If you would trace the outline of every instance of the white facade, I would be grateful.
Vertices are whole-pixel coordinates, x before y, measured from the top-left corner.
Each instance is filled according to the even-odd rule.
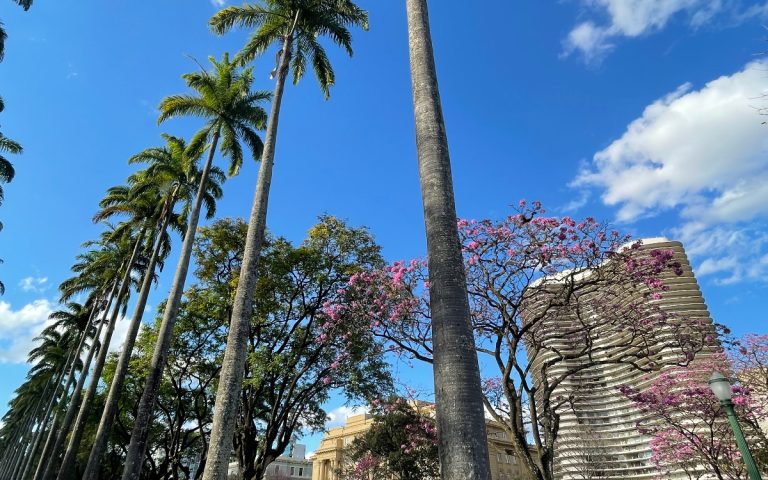
[[[650,439],[639,432],[636,424],[644,417],[631,401],[619,392],[618,387],[627,385],[641,390],[653,380],[647,374],[624,363],[588,367],[568,379],[555,390],[556,394],[572,398],[569,407],[560,410],[560,428],[555,449],[555,473],[557,478],[563,480],[589,479],[614,480],[624,479],[651,480],[658,478],[658,472],[651,460]],[[685,317],[706,320],[708,326],[712,321],[682,245],[663,238],[643,240],[643,249],[672,249],[683,268],[683,276],[668,275],[664,283],[670,287],[659,304],[666,312],[674,312]],[[615,354],[618,350],[611,350],[611,344],[619,344],[626,348],[626,340],[613,333],[598,339],[603,350],[597,354],[595,360]],[[559,324],[546,327],[568,329],[568,319],[561,316],[553,320]],[[554,375],[578,364],[564,362],[550,373]],[[660,351],[655,361],[661,365],[673,353]],[[688,479],[687,474],[665,474],[664,479]],[[666,333],[661,330],[658,334],[660,341]]]
[[[290,451],[288,455],[278,457],[275,461],[268,466],[263,480],[310,480],[312,477],[312,461],[306,458],[306,446],[301,444],[295,444],[290,447]],[[229,467],[229,479],[238,479],[238,467],[237,463],[231,463]]]

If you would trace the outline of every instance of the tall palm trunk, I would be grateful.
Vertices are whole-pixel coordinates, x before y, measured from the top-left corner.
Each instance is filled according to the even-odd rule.
[[[220,380],[216,396],[210,444],[202,480],[226,479],[242,385],[253,306],[253,295],[258,275],[258,263],[265,233],[268,204],[281,103],[290,62],[292,43],[292,34],[288,34],[284,40],[277,75],[276,83],[253,204],[250,217],[239,280],[235,296],[225,353],[220,374]]]
[[[56,451],[60,449],[63,439],[74,417],[74,413],[79,403],[83,385],[87,376],[94,353],[99,348],[98,343],[106,318],[106,311],[93,340],[76,385],[68,403],[65,417],[63,422],[59,425],[59,415],[62,411],[58,407],[50,430],[33,478],[35,480],[42,480],[50,470],[50,465],[54,463],[53,458]],[[63,405],[65,401],[66,391],[59,404]]]
[[[209,154],[201,174],[200,182],[183,242],[179,261],[170,293],[168,298],[144,389],[139,405],[122,476],[122,480],[138,480],[140,475],[149,432],[150,423],[153,415],[157,393],[159,388],[177,315],[183,292],[189,266],[207,180],[212,164],[220,133],[215,131],[212,138]]]
[[[157,237],[144,277],[135,309],[112,381],[96,435],[82,480],[95,480],[98,474],[101,458],[106,448],[109,434],[117,411],[118,403],[123,384],[127,374],[131,356],[151,288],[156,265],[162,243],[162,239],[167,227],[172,207],[178,187],[177,186],[166,203],[161,224],[158,230]],[[69,464],[66,455],[62,467],[62,473]]]
[[[426,0],[407,0],[409,44],[419,170],[426,229],[434,353],[434,367],[436,418],[442,480],[490,480],[489,458],[478,363],[470,319],[466,281],[458,233],[448,145],[441,105],[433,53]]]
[[[111,339],[114,332],[123,300],[128,292],[131,282],[130,274],[138,255],[146,233],[146,228],[142,228],[136,240],[136,244],[123,276],[116,303],[109,321],[105,335],[95,363],[88,388],[84,396],[75,422],[71,433],[69,442],[56,478],[61,480],[70,478],[73,474],[76,458],[82,438],[90,408],[95,398],[96,392],[106,360]],[[152,276],[148,269],[147,275]]]
[[[31,450],[25,462],[24,468],[20,477],[22,480],[26,478],[33,464],[33,460],[36,454],[45,431],[57,397],[58,388],[62,385],[59,380],[52,395],[46,411],[41,420],[41,423],[36,433]],[[70,365],[67,379],[64,383],[63,397],[69,389],[73,381],[75,373],[77,361],[80,357],[84,345],[96,314],[98,301],[96,301],[92,307],[88,320],[70,362],[66,363],[62,372],[66,371],[67,365]]]

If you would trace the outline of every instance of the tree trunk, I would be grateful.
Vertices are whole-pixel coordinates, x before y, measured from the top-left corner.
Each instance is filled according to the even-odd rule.
[[[112,381],[96,435],[82,480],[95,480],[98,474],[101,458],[106,448],[108,438],[116,413],[123,384],[127,374],[132,352],[139,329],[151,288],[153,276],[162,243],[162,237],[166,230],[170,215],[170,209],[166,208],[146,272],[144,276],[141,288],[135,309]]]
[[[426,0],[407,0],[407,9],[413,97],[419,170],[426,229],[434,353],[434,365],[436,416],[441,473],[442,480],[490,480],[489,458],[478,363],[470,318],[465,275],[458,233],[449,153],[434,61]]]
[[[89,385],[81,404],[63,459],[56,478],[60,480],[68,479],[74,476],[74,471],[76,456],[78,452],[91,406],[95,398],[97,389],[106,360],[111,339],[115,329],[122,303],[129,290],[131,282],[131,272],[140,250],[146,233],[146,226],[140,232],[136,240],[136,244],[129,260],[121,281],[121,285],[113,311],[108,324],[107,329],[96,360]],[[147,276],[152,276],[148,269]]]
[[[183,292],[189,266],[207,180],[219,138],[218,130],[212,137],[210,150],[202,172],[193,208],[191,212],[181,251],[180,257],[173,283],[166,305],[163,317],[143,393],[140,401],[122,476],[122,480],[139,480],[149,433],[150,423],[153,415],[157,393],[159,388],[177,315]]]
[[[87,356],[85,361],[82,366],[82,370],[69,401],[67,412],[68,421],[70,425],[74,416],[74,412],[79,401],[83,385],[87,376],[93,356],[98,346],[99,338],[116,293],[118,282],[115,282],[105,310],[96,332]],[[47,438],[39,461],[33,477],[34,480],[40,480],[44,478],[43,474],[47,471],[47,466],[53,463],[52,454],[55,450],[53,448],[58,442],[58,431],[68,429],[68,425],[64,427],[67,419],[62,423],[61,428],[57,427],[59,414],[61,409],[57,409],[52,426]],[[65,400],[68,388],[62,397],[62,404]]]
[[[268,204],[281,103],[291,56],[292,38],[290,33],[284,39],[261,162],[248,229],[240,275],[236,291],[225,353],[220,374],[220,380],[216,396],[210,444],[203,476],[203,480],[226,480],[244,373],[250,324],[253,310],[253,295],[258,275],[258,264],[265,233]]]

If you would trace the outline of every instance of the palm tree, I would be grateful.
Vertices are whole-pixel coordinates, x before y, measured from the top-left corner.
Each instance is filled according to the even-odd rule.
[[[251,320],[253,293],[257,278],[258,262],[264,237],[279,118],[285,83],[289,70],[293,69],[293,83],[297,83],[304,75],[307,59],[311,63],[326,100],[335,81],[335,74],[324,49],[317,39],[321,36],[328,37],[352,55],[352,37],[348,27],[357,26],[368,29],[368,13],[349,0],[267,0],[262,4],[248,4],[238,7],[228,7],[218,12],[210,21],[212,29],[220,35],[237,26],[256,29],[236,59],[241,62],[250,62],[273,44],[280,44],[278,63],[273,73],[277,78],[273,95],[273,101],[266,133],[264,150],[251,212],[242,266],[234,302],[232,317],[216,400],[210,446],[203,479],[226,478],[236,414],[238,408],[247,349],[247,338]]]
[[[160,236],[164,235],[169,222],[175,229],[184,224],[173,212],[178,201],[184,201],[181,218],[187,217],[201,173],[195,164],[197,158],[189,158],[186,143],[183,139],[163,134],[167,146],[147,149],[131,158],[130,163],[145,162],[149,164],[148,168],[133,175],[128,181],[138,193],[150,190],[160,192],[161,203],[157,223]],[[151,255],[138,297],[134,312],[118,362],[84,474],[83,479],[96,478],[102,456],[106,448],[109,433],[116,414],[119,398],[127,372],[133,348],[151,287],[156,264],[161,257],[161,237],[158,237]],[[206,205],[207,219],[214,217],[216,200],[222,196],[221,184],[225,178],[224,172],[213,165],[209,173],[203,201]],[[65,473],[70,470],[72,462],[65,456],[61,471]]]
[[[7,39],[7,35],[2,23],[0,21],[0,61],[2,61],[4,57],[5,49],[5,40]],[[31,6],[34,0],[12,0],[16,3],[22,7],[26,12]]]
[[[262,129],[266,121],[266,112],[259,104],[270,97],[268,93],[251,91],[253,76],[251,67],[240,71],[225,53],[221,62],[209,58],[214,67],[212,72],[195,72],[183,76],[188,86],[195,91],[197,95],[176,95],[168,97],[161,102],[159,122],[179,116],[197,116],[208,120],[204,126],[192,139],[188,148],[192,155],[203,150],[206,143],[210,143],[207,158],[200,175],[200,182],[194,203],[190,213],[187,227],[174,280],[165,308],[144,390],[139,405],[123,472],[123,480],[137,480],[140,474],[152,415],[188,270],[206,184],[217,147],[221,141],[220,152],[229,159],[229,175],[237,174],[243,161],[243,141],[255,160],[261,156],[263,146],[257,130]]]
[[[407,0],[410,57],[419,169],[426,230],[434,354],[433,366],[435,383],[436,419],[438,434],[442,480],[491,479],[479,370],[470,318],[465,276],[458,230],[448,145],[440,98],[430,31],[426,0]]]

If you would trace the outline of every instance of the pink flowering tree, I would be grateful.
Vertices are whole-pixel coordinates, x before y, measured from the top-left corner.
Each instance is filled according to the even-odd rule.
[[[506,429],[531,475],[538,480],[553,480],[554,444],[558,434],[560,417],[569,405],[567,382],[581,371],[601,365],[626,364],[640,372],[660,368],[662,361],[684,365],[715,341],[716,333],[706,319],[682,318],[663,310],[658,303],[668,289],[665,281],[683,273],[684,268],[671,250],[643,248],[640,243],[627,244],[629,238],[589,217],[579,222],[568,217],[548,217],[539,203],[521,203],[517,212],[499,221],[458,220],[463,248],[476,349],[485,372],[495,371],[484,383],[484,403],[489,414]],[[386,340],[391,353],[427,362],[432,362],[432,336],[429,306],[430,285],[424,261],[396,262],[381,270],[361,272],[351,277],[343,303],[334,306],[338,317],[371,329],[377,336]],[[532,438],[535,448],[527,447]]]
[[[437,434],[431,406],[396,398],[386,403],[374,405],[374,422],[368,431],[353,441],[344,453],[344,461],[337,473],[339,480],[361,480],[380,479],[403,480],[439,480],[439,465],[437,447]]]
[[[641,390],[625,387],[620,390],[629,397],[646,417],[638,426],[641,432],[651,436],[652,459],[663,479],[672,470],[684,470],[691,479],[708,478],[713,474],[720,480],[734,480],[746,478],[746,471],[733,434],[723,410],[711,391],[707,381],[713,371],[730,372],[730,366],[724,354],[716,354],[699,359],[684,367],[673,367],[665,370],[654,379],[648,388]],[[759,434],[758,422],[765,419],[765,411],[754,403],[750,390],[741,385],[735,385],[733,400],[741,424],[755,451],[764,451],[767,447],[763,436]]]

